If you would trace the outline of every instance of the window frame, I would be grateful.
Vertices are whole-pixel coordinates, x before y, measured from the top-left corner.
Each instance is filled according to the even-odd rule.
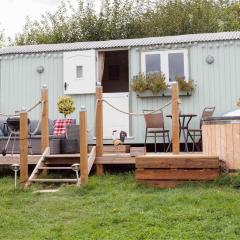
[[[76,65],[76,69],[75,67],[76,70],[76,80],[80,80],[84,78],[83,70],[83,68],[84,70],[83,65]],[[79,77],[77,75],[78,75],[78,67],[81,68],[81,75],[83,76]]]
[[[169,81],[169,67],[168,54],[175,53],[183,53],[184,59],[184,73],[186,81],[190,80],[189,79],[189,67],[188,54],[188,50],[186,49],[178,49],[176,50],[162,50],[146,51],[142,52],[141,57],[141,68],[142,72],[146,73],[146,55],[157,54],[161,55],[160,56],[160,61],[161,67],[160,65],[161,72],[165,75],[167,84],[171,84],[175,81]]]

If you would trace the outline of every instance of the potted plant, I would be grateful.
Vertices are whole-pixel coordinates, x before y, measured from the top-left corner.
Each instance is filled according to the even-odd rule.
[[[191,94],[195,87],[193,80],[190,80],[186,81],[185,77],[176,76],[176,80],[178,83],[179,87],[180,95],[191,95]]]
[[[240,99],[239,97],[237,104],[237,105],[240,109]]]
[[[67,116],[74,112],[75,110],[74,102],[71,96],[62,96],[60,97],[59,98],[57,104],[58,111],[64,115],[64,119],[57,119],[55,122],[54,131],[56,135],[65,135],[66,133],[66,126],[74,123],[74,119],[67,119]],[[76,153],[78,149],[78,144],[79,146],[77,139],[69,139],[65,138],[67,139],[61,139],[61,153]],[[60,127],[59,128],[59,129],[56,128]]]
[[[167,85],[165,80],[165,76],[161,73],[151,73],[146,75],[142,73],[138,74],[139,75],[134,76],[132,82],[131,87],[133,91],[137,92],[137,95],[140,97],[159,96],[163,95],[164,94],[163,92],[167,89]]]
[[[60,97],[59,98],[57,104],[59,113],[65,114],[64,115],[65,119],[66,117],[66,116],[74,112],[75,110],[74,102],[72,98],[73,97],[67,96],[62,96]]]

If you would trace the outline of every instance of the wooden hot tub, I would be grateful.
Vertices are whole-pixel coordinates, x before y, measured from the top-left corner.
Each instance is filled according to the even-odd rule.
[[[202,131],[203,141],[203,153],[210,156],[218,156],[220,160],[225,161],[227,167],[231,170],[240,170],[240,116],[235,116],[233,117],[214,117],[208,118],[203,121]]]

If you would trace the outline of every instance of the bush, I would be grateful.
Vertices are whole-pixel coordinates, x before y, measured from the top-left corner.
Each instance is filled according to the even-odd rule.
[[[69,96],[63,96],[59,97],[57,104],[59,113],[65,114],[64,115],[65,119],[66,117],[66,116],[74,112],[75,110],[74,102],[72,98]]]
[[[148,89],[148,83],[145,75],[141,73],[138,75],[134,76],[132,82],[131,87],[133,91],[138,92],[143,92]]]
[[[151,90],[153,94],[159,93],[157,92],[165,90],[167,89],[167,85],[165,80],[165,76],[163,74],[159,73],[155,73],[144,75],[146,74],[141,73],[133,77],[132,83],[131,86],[132,90],[136,92],[143,92],[147,90]]]
[[[167,89],[167,85],[165,80],[165,76],[162,74],[156,73],[152,73],[154,74],[148,74],[147,77],[148,86],[149,90],[151,90],[153,94],[155,94],[159,92],[160,91],[166,90]]]
[[[184,92],[188,92],[192,91],[195,87],[194,88],[194,84],[193,80],[186,81],[184,77],[181,77],[177,76],[176,78],[176,82],[177,81],[179,86],[179,90]]]

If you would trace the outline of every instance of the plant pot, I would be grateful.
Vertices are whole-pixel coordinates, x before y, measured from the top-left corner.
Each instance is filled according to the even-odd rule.
[[[159,92],[154,94],[155,93],[153,93],[149,90],[143,91],[145,92],[136,92],[137,96],[137,97],[141,98],[158,97],[171,97],[171,88],[168,88],[168,89],[160,91]],[[190,96],[192,95],[192,91],[189,92],[179,91],[179,96]]]
[[[79,153],[79,144],[77,139],[61,139],[61,144],[60,142],[61,149],[61,153],[66,154],[70,154]]]

